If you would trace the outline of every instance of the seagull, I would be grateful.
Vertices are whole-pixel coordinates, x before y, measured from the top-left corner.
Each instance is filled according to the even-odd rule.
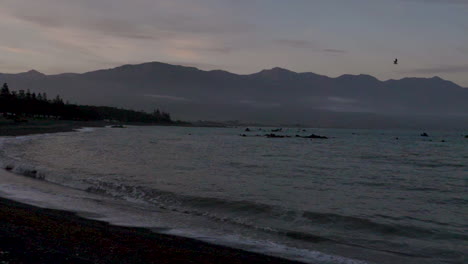
[[[394,63],[396,66],[398,64],[398,60],[399,59],[395,58]]]

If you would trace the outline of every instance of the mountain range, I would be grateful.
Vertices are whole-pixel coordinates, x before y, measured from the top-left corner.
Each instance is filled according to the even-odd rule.
[[[468,126],[468,89],[438,77],[428,78],[406,78],[398,80],[381,81],[370,75],[344,75],[334,78],[312,73],[297,73],[283,68],[275,68],[248,75],[240,75],[221,70],[205,71],[192,67],[174,65],[156,62],[134,65],[125,65],[111,69],[99,70],[80,74],[68,73],[53,75],[46,75],[34,70],[28,72],[15,74],[0,74],[0,82],[7,82],[12,90],[30,90],[34,92],[46,92],[51,98],[58,94],[63,98],[72,102],[81,104],[114,106],[149,111],[159,108],[169,112],[176,118],[186,120],[236,120],[269,124],[302,124],[307,126],[381,128],[394,127],[423,128],[430,126],[439,127]]]

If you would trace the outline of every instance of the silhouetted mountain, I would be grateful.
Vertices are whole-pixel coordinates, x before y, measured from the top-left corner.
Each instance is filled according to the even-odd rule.
[[[71,73],[54,75],[45,75],[35,71],[17,74],[0,74],[0,82],[7,82],[15,89],[29,89],[36,92],[46,92],[51,96],[59,94],[75,103],[97,105],[105,105],[130,108],[137,110],[149,110],[160,107],[172,113],[176,118],[190,120],[239,120],[251,122],[278,123],[301,123],[320,126],[388,126],[418,126],[412,121],[418,116],[430,122],[442,124],[448,120],[468,120],[468,90],[438,77],[428,78],[406,78],[399,80],[381,81],[369,75],[344,75],[334,78],[312,73],[298,73],[280,68],[275,68],[248,75],[240,75],[219,70],[205,71],[192,67],[179,66],[156,62],[135,65],[125,65],[115,68],[76,74]]]

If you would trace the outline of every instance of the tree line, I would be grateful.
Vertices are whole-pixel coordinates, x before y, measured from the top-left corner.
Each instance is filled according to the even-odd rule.
[[[161,111],[158,109],[152,113],[102,106],[95,106],[71,104],[65,101],[58,95],[54,99],[49,99],[46,93],[32,93],[28,90],[11,91],[7,83],[5,83],[0,90],[0,112],[6,118],[21,121],[27,118],[59,119],[68,120],[90,121],[103,120],[112,120],[122,122],[164,123],[172,123],[171,117],[169,113]]]

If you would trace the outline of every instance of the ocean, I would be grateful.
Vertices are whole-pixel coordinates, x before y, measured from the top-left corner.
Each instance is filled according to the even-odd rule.
[[[251,128],[250,133],[241,128],[162,127],[86,128],[75,132],[0,138],[0,166],[15,174],[0,175],[0,195],[39,206],[74,211],[87,218],[103,220],[115,224],[150,228],[156,232],[195,238],[204,241],[310,263],[465,263],[468,250],[468,139],[463,138],[467,131],[442,131],[380,130],[289,128],[275,134],[292,136],[283,138],[256,137],[271,132],[271,128]],[[295,137],[313,134],[328,136],[328,139],[310,139]],[[421,132],[427,132],[430,137],[421,137]]]

